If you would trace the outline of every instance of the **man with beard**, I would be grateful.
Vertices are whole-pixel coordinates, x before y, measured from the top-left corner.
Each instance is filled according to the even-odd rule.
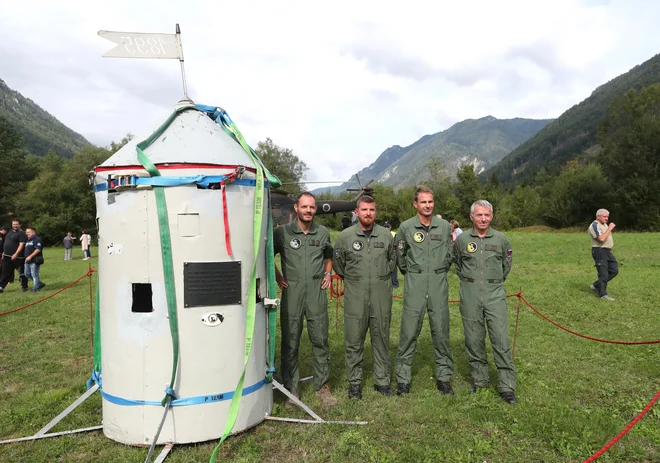
[[[412,363],[418,338],[427,311],[434,349],[436,388],[442,393],[448,395],[454,395],[450,382],[454,367],[450,344],[447,272],[451,264],[451,232],[449,223],[445,220],[433,215],[434,203],[433,191],[426,187],[418,187],[415,193],[413,205],[417,211],[417,215],[401,224],[395,238],[398,266],[405,278],[402,317],[398,350],[395,362],[395,371],[398,383],[397,395],[409,394],[412,375]]]
[[[349,383],[348,398],[362,399],[362,367],[364,356],[364,346],[367,330],[370,329],[373,354],[374,387],[376,391],[388,397],[393,395],[390,389],[391,374],[389,350],[389,341],[392,304],[392,274],[395,264],[395,256],[392,244],[392,236],[387,229],[374,223],[376,216],[376,204],[371,196],[362,196],[357,200],[356,211],[359,224],[349,227],[340,234],[335,244],[333,263],[334,270],[344,281],[344,327],[346,372]]]
[[[453,258],[460,281],[460,310],[464,327],[466,351],[468,355],[473,384],[469,392],[474,394],[478,389],[489,387],[490,381],[488,364],[485,344],[486,324],[491,342],[494,360],[498,371],[498,391],[503,400],[513,406],[516,402],[515,392],[517,374],[514,366],[508,333],[507,303],[504,282],[511,270],[512,258],[512,248],[506,236],[490,227],[493,216],[493,207],[487,200],[478,200],[471,205],[470,218],[474,224],[473,229],[458,236],[453,247]]]
[[[27,241],[27,235],[21,228],[20,219],[12,219],[12,230],[7,233],[4,242],[2,256],[2,261],[0,277],[0,293],[2,293],[7,284],[13,279],[14,271],[18,268],[21,287],[21,291],[27,291],[28,283],[26,276],[24,274],[24,258],[23,254],[25,245]]]
[[[278,285],[282,288],[281,321],[282,338],[281,349],[281,372],[284,386],[293,394],[299,397],[299,383],[300,375],[298,363],[299,348],[304,319],[307,320],[308,333],[312,347],[312,368],[316,395],[325,405],[334,406],[338,401],[333,397],[327,383],[330,369],[329,328],[326,290],[330,287],[332,272],[332,249],[329,232],[326,227],[312,222],[316,211],[316,199],[309,191],[299,195],[294,206],[297,216],[296,220],[274,230],[274,254],[280,253],[282,272],[276,267],[276,277]],[[285,406],[294,406],[293,402],[289,400]]]

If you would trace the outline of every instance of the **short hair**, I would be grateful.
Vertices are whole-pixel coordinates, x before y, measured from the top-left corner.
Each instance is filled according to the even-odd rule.
[[[374,198],[368,195],[364,195],[360,197],[359,197],[356,202],[356,209],[358,209],[362,203],[372,204],[376,204]]]
[[[602,216],[604,215],[608,215],[609,217],[609,211],[603,208],[600,208],[596,213],[596,217]]]
[[[472,215],[474,211],[474,209],[478,206],[489,208],[491,211],[491,215],[494,212],[492,204],[486,200],[477,200],[471,205],[470,210],[470,214]]]
[[[453,218],[450,222],[450,224],[454,226],[455,227],[459,227],[459,222],[454,219]]]
[[[297,205],[302,197],[304,196],[308,196],[312,198],[316,203],[316,197],[310,192],[306,191],[301,193],[296,197],[296,202],[295,204]]]
[[[17,223],[21,224],[21,220],[17,218],[13,218],[12,220],[12,224],[14,222],[19,222]]]
[[[418,186],[416,190],[414,196],[414,201],[416,202],[418,201],[418,197],[420,193],[429,193],[432,195],[433,195],[433,191],[429,188],[425,186]]]
[[[26,226],[26,230],[31,230],[36,234],[37,232],[36,228],[32,226],[28,226],[27,228]]]

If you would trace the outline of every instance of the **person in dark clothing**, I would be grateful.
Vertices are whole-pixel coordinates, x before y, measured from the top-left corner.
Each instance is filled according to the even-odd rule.
[[[33,287],[32,291],[36,292],[43,288],[46,284],[40,281],[40,266],[44,263],[43,254],[43,245],[34,227],[26,227],[26,233],[28,240],[25,245],[24,253],[25,259],[25,272],[26,278],[33,280]]]
[[[18,269],[21,286],[21,291],[27,291],[27,279],[24,274],[24,248],[27,241],[27,235],[21,228],[20,220],[14,219],[12,222],[12,230],[8,232],[4,240],[0,278],[0,294],[6,286],[13,278],[15,270]]]
[[[10,229],[10,228],[6,226],[2,226],[0,229],[0,257],[2,254],[4,243],[5,236],[6,236]]]
[[[347,213],[345,213],[342,218],[342,230],[344,230],[351,226],[351,220]]]

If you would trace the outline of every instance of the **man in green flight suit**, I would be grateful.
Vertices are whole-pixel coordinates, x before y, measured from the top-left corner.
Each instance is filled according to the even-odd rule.
[[[511,269],[512,261],[512,248],[506,236],[490,227],[493,216],[493,207],[488,201],[478,200],[471,205],[470,217],[474,225],[473,229],[458,236],[453,247],[453,258],[460,281],[460,310],[463,321],[466,350],[468,355],[473,384],[469,392],[474,393],[480,388],[489,388],[489,371],[485,343],[485,325],[487,325],[495,363],[498,371],[498,389],[502,399],[513,406],[517,401],[514,393],[516,385],[516,372],[512,357],[508,332],[507,304],[504,283]]]
[[[413,205],[417,210],[416,216],[403,222],[399,228],[395,238],[398,266],[405,278],[403,307],[398,350],[395,362],[395,371],[398,383],[397,395],[409,394],[412,374],[412,363],[418,338],[427,311],[429,316],[429,322],[434,349],[436,387],[439,391],[447,395],[454,395],[450,382],[454,367],[449,337],[449,317],[447,272],[451,264],[451,231],[449,223],[443,219],[433,216],[434,202],[433,192],[428,187],[419,187],[415,193]]]
[[[328,383],[330,368],[330,351],[328,341],[328,314],[326,289],[330,287],[332,264],[332,248],[328,228],[312,222],[316,211],[316,201],[314,195],[305,191],[299,195],[294,206],[297,216],[296,220],[274,230],[274,252],[281,257],[282,274],[276,266],[276,281],[282,289],[281,320],[282,339],[281,344],[281,372],[284,386],[293,394],[299,397],[299,386],[300,374],[298,364],[298,356],[304,318],[306,318],[309,338],[312,345],[312,368],[316,396],[326,405],[332,406],[337,405],[337,400],[332,396]],[[294,406],[293,402],[288,400],[285,406]]]
[[[376,206],[374,198],[364,195],[357,200],[356,210],[358,223],[342,231],[336,241],[333,259],[333,269],[344,281],[344,327],[346,372],[349,383],[348,398],[362,399],[362,368],[364,356],[364,346],[367,330],[370,330],[373,355],[374,389],[387,397],[394,395],[390,388],[391,375],[389,351],[389,343],[392,301],[392,274],[395,264],[392,236],[386,228],[375,224]]]

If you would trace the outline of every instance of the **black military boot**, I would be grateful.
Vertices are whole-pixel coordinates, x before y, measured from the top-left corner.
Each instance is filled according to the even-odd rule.
[[[398,383],[397,390],[397,395],[400,396],[405,395],[410,393],[410,384]]]
[[[374,385],[374,390],[379,393],[382,394],[387,397],[390,397],[394,395],[389,385],[383,386]]]
[[[354,399],[361,400],[362,398],[362,388],[361,384],[349,384],[348,397],[350,399]]]
[[[472,394],[477,392],[482,389],[486,389],[489,387],[485,386],[479,386],[475,384],[473,384],[471,388],[468,391],[468,393]]]
[[[437,380],[436,384],[438,391],[442,392],[443,394],[453,396],[454,392],[449,381],[443,381]]]
[[[517,400],[513,391],[507,391],[505,392],[500,392],[500,395],[502,399],[503,400],[507,403],[511,405],[515,405],[517,402]]]

